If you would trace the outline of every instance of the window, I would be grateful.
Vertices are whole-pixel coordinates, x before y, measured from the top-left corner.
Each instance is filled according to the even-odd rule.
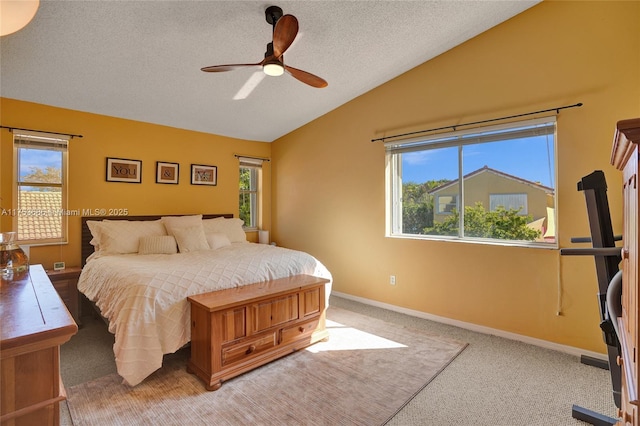
[[[244,222],[244,228],[258,228],[260,192],[259,191],[260,174],[263,160],[259,159],[243,157],[240,157],[240,181],[239,204],[239,216]]]
[[[14,227],[17,231],[19,241],[30,244],[67,242],[67,181],[67,147],[68,139],[59,136],[36,132],[31,132],[14,130],[15,174],[15,200],[14,205],[18,207],[11,212],[14,217]]]
[[[458,209],[457,199],[458,200],[457,194],[452,195],[440,195],[437,197],[438,201],[437,203],[438,209],[438,213],[452,213]]]
[[[528,215],[527,202],[527,193],[522,193],[520,194],[490,194],[490,211],[496,211],[501,207],[507,209],[512,209],[517,210],[519,215]]]
[[[413,238],[457,240],[531,246],[556,247],[555,214],[555,184],[556,180],[555,151],[555,116],[494,126],[478,128],[385,143],[387,167],[387,236]]]

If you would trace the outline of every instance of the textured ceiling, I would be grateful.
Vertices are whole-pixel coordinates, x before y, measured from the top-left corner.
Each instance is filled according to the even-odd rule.
[[[4,97],[244,139],[271,142],[337,107],[535,5],[538,1],[248,1],[63,1],[43,0],[35,17],[25,29],[0,38],[0,95]],[[200,68],[216,64],[255,63],[262,60],[273,30],[264,17],[264,10],[273,3],[298,19],[301,32],[285,56],[285,63],[317,75],[328,81],[329,87],[321,89],[312,88],[287,75],[262,78],[244,99],[234,99],[256,70],[246,69],[222,73],[203,73]],[[255,79],[264,75],[259,70]]]

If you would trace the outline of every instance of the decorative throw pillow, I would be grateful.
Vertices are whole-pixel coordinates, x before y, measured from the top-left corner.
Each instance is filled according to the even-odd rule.
[[[215,250],[232,244],[226,235],[221,233],[210,233],[206,234],[206,238],[209,245],[210,249]]]
[[[165,216],[161,218],[161,220],[165,228],[168,235],[174,235],[174,229],[187,227],[202,226],[202,215],[190,215],[188,216]]]
[[[174,236],[177,242],[179,251],[183,253],[202,250],[207,250],[210,248],[203,230],[202,225],[198,226],[173,228]]]
[[[243,228],[244,221],[238,218],[229,218],[219,217],[221,218],[207,219],[202,220],[205,231],[206,234],[215,233],[220,233],[225,234],[232,243],[239,242],[246,242],[247,240],[246,234]]]
[[[138,253],[142,255],[147,254],[174,254],[178,252],[175,238],[170,235],[165,235],[163,236],[149,236],[140,238],[140,241]]]

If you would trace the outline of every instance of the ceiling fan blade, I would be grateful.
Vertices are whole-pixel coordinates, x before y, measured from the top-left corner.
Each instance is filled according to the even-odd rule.
[[[262,65],[262,62],[258,63],[252,64],[238,64],[218,65],[201,68],[202,71],[207,72],[222,72],[234,70],[247,67],[253,67]]]
[[[281,57],[284,53],[291,45],[296,37],[299,28],[297,19],[292,15],[287,14],[278,19],[273,32],[273,48],[274,54],[277,58]]]
[[[285,65],[285,70],[292,76],[300,81],[313,87],[320,88],[328,87],[328,83],[323,79],[315,75],[302,70],[298,69]]]

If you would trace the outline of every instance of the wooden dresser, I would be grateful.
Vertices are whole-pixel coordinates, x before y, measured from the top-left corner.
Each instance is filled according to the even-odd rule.
[[[59,425],[60,421],[59,402],[65,399],[64,388],[60,376],[59,361],[59,347],[71,338],[77,331],[77,326],[69,312],[53,286],[41,265],[32,265],[28,274],[11,281],[1,280],[0,285],[0,422],[2,426]]]
[[[611,159],[611,163],[623,173],[623,198],[624,218],[622,259],[622,315],[619,319],[620,340],[622,356],[617,360],[622,369],[621,406],[618,414],[621,419],[619,424],[636,426],[640,425],[638,393],[638,336],[640,329],[638,325],[638,230],[638,215],[640,211],[638,207],[638,176],[640,133],[640,118],[618,121],[616,128]]]
[[[191,305],[191,356],[186,369],[203,380],[208,390],[217,390],[224,381],[328,337],[328,333],[325,327],[325,286],[328,280],[308,275],[299,275],[290,277],[188,297]]]

